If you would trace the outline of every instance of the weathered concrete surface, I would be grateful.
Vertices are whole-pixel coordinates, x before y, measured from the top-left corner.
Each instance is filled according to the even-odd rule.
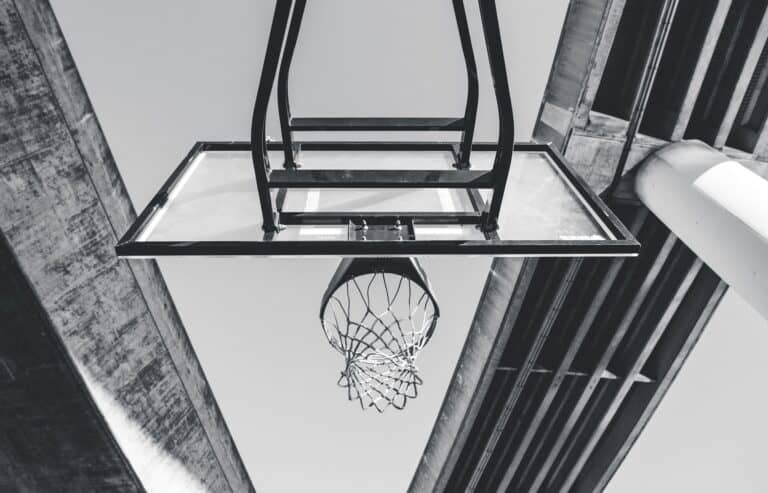
[[[613,136],[596,134],[590,132],[573,130],[565,156],[571,165],[594,190],[601,192],[607,188],[613,178],[615,166],[619,159],[626,141],[626,135]],[[667,143],[666,141],[650,138],[636,138],[632,145],[627,161],[625,171],[630,171],[647,156]],[[595,165],[599,162],[603,165]]]
[[[569,6],[559,44],[554,59],[539,118],[533,134],[537,140],[553,142],[562,151],[568,140],[568,132],[574,125],[574,120],[584,100],[586,88],[594,73],[601,72],[611,45],[615,27],[609,20],[617,22],[624,4],[624,0],[573,0]],[[605,42],[597,42],[605,36]],[[618,10],[618,15],[610,13]],[[603,63],[596,68],[598,62]]]
[[[119,234],[126,230],[135,214],[50,6],[45,0],[0,0],[0,228],[7,238],[12,251],[73,360],[100,405],[116,415],[104,415],[121,447],[131,446],[128,456],[145,488],[164,490],[250,491],[254,490],[155,263],[143,261],[129,264],[116,258],[113,249]],[[171,467],[184,477],[176,485],[162,484],[163,468]]]
[[[143,492],[141,484],[111,435],[77,372],[70,362],[58,337],[12,255],[4,237],[0,233],[0,492],[43,492],[63,490],[85,492]]]
[[[505,347],[536,266],[536,260],[510,259],[494,259],[480,302],[453,377],[427,445],[409,489],[410,493],[440,491],[445,491],[451,474],[487,391],[502,352]]]
[[[583,127],[588,124],[590,111],[595,101],[614,42],[626,4],[626,0],[611,0],[602,12],[602,24],[594,44],[592,57],[589,64],[585,69],[588,74],[582,84],[582,97],[579,102],[573,126],[578,127]]]
[[[671,134],[671,141],[677,141],[683,139],[686,130],[708,68],[724,25],[726,17],[731,5],[732,0],[719,0],[711,22],[709,31],[704,41],[693,73],[685,96],[681,104],[680,110],[673,130]]]
[[[627,137],[629,122],[614,115],[604,115],[593,110],[593,105],[624,9],[625,0],[572,0],[570,4],[534,134],[535,140],[552,142],[560,148],[572,165],[597,193],[602,193],[611,182],[617,168]],[[732,0],[719,0],[715,6],[703,44],[677,113],[673,115],[674,125],[670,132],[670,141],[641,134],[633,136],[632,147],[623,168],[625,175],[651,153],[666,144],[683,138],[725,22]],[[735,123],[734,119],[768,35],[768,14],[764,14],[740,77],[722,120],[717,122],[718,133],[714,146],[763,175],[766,164],[760,164],[768,154],[768,129],[763,126],[754,152],[744,154],[736,150],[723,147]]]
[[[601,192],[607,188],[611,181],[626,141],[626,135],[619,132],[612,133],[605,128],[597,128],[603,123],[597,124],[593,122],[586,130],[573,130],[565,154],[569,163],[581,176],[593,190]],[[669,141],[643,135],[637,135],[634,140],[625,165],[625,176],[652,153],[668,144]],[[761,176],[768,176],[768,162],[753,160],[751,155],[734,149],[727,148],[721,151]]]
[[[765,10],[756,34],[738,78],[728,103],[727,109],[718,130],[713,146],[717,149],[721,149],[725,146],[729,136],[734,126],[741,105],[748,88],[754,72],[758,64],[762,52],[768,40],[768,10]]]

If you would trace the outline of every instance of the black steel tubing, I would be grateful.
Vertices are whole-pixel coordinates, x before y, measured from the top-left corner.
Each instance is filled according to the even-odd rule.
[[[377,224],[394,225],[398,220],[411,222],[416,225],[466,225],[479,224],[482,217],[478,214],[462,212],[458,213],[450,212],[360,212],[351,211],[345,212],[284,212],[280,213],[281,224],[288,226],[295,225],[345,225],[352,221],[366,220],[370,224]]]
[[[640,87],[634,98],[625,140],[613,178],[607,189],[603,192],[602,196],[611,199],[620,182],[636,136],[639,131],[651,93],[659,65],[661,61],[678,4],[678,0],[666,0],[663,9],[659,16],[654,32],[651,48],[644,62],[640,83]]]
[[[512,159],[514,147],[514,118],[506,65],[504,59],[503,48],[496,4],[496,0],[478,0],[482,24],[497,103],[499,118],[499,134],[497,152],[494,162],[493,169],[495,186],[483,226],[486,231],[492,231],[498,229],[498,218],[500,213]]]
[[[415,188],[422,189],[431,188],[490,189],[495,187],[494,172],[485,170],[360,170],[303,169],[299,170],[273,170],[270,175],[269,188],[331,188],[335,189],[352,188],[368,188],[372,189],[391,188]]]
[[[424,118],[414,117],[399,118],[377,117],[355,118],[291,118],[289,128],[294,131],[465,131],[465,118]]]
[[[335,122],[320,118],[298,118],[292,119],[291,115],[288,85],[291,67],[306,6],[306,0],[296,0],[291,19],[278,77],[278,107],[285,158],[284,168],[295,168],[295,147],[293,141],[292,131],[334,131],[353,130],[390,131],[413,130],[419,131],[446,130],[462,131],[460,157],[457,167],[462,168],[468,167],[475,127],[479,95],[478,72],[470,32],[463,0],[452,0],[467,73],[468,86],[465,113],[463,118],[423,118],[410,120],[423,120],[423,124],[430,120],[444,120],[444,122],[430,125],[414,124],[410,126],[402,124],[408,118],[394,118],[387,122],[385,118],[370,120],[381,120],[368,126],[362,125],[353,118],[337,118]]]
[[[269,193],[269,162],[264,141],[266,113],[274,79],[279,65],[278,89],[278,103],[284,144],[285,168],[295,168],[288,88],[290,67],[295,49],[307,0],[297,0],[291,16],[292,0],[278,0],[276,6],[254,112],[251,137],[255,170],[265,230],[273,232],[276,228],[274,210]],[[493,168],[495,186],[493,197],[485,213],[484,230],[491,231],[496,229],[514,145],[514,122],[495,0],[479,0],[480,11],[499,112],[499,132],[498,149]],[[477,72],[463,0],[452,0],[467,70],[468,84],[468,93],[461,144],[457,166],[468,168],[477,109]],[[284,54],[282,49],[289,17],[291,17]],[[356,126],[349,121],[341,119],[344,126]]]
[[[289,16],[293,0],[277,0],[267,46],[258,90],[254,108],[251,131],[252,156],[263,220],[263,229],[268,233],[275,232],[277,228],[269,186],[269,172],[270,168],[266,140],[266,118],[270,96],[278,67]]]
[[[464,0],[453,0],[453,6],[462,47],[467,74],[467,97],[464,120],[464,128],[461,138],[461,143],[456,165],[460,170],[470,167],[470,157],[475,130],[479,96],[478,72],[466,12],[464,5]]]
[[[288,87],[290,71],[306,6],[306,0],[296,0],[292,15],[278,76],[277,93],[278,111],[284,148],[284,169],[296,169],[295,150],[291,129],[291,117],[289,93]]]

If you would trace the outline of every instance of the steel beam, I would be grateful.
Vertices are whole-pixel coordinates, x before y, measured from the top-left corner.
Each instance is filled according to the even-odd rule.
[[[269,102],[279,63],[293,0],[277,0],[272,22],[258,89],[254,106],[251,130],[251,137],[252,155],[257,188],[263,221],[262,226],[267,234],[275,232],[277,228],[271,196],[268,184],[270,165],[267,149],[266,136],[266,118]]]
[[[470,159],[478,109],[479,93],[478,71],[464,4],[464,0],[454,0],[452,1],[465,62],[465,66],[467,74],[467,98],[460,147],[456,164],[457,168],[468,168],[470,164]]]
[[[482,228],[486,231],[495,231],[498,226],[498,219],[501,209],[514,149],[514,117],[500,28],[496,4],[496,0],[478,0],[486,46],[496,99],[499,120],[498,141],[498,146],[493,166],[494,191],[490,203],[487,208],[485,223]]]
[[[277,103],[282,137],[284,144],[284,168],[289,169],[296,168],[295,156],[296,150],[292,138],[290,128],[291,112],[288,85],[291,65],[295,51],[306,6],[307,0],[296,0],[292,15],[279,70],[277,87],[278,91]]]

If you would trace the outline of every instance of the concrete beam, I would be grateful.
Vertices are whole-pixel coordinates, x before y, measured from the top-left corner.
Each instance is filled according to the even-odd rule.
[[[560,493],[565,493],[576,490],[586,492],[595,490],[579,489],[573,489],[574,484],[583,470],[585,464],[607,429],[617,414],[626,397],[633,387],[634,383],[632,377],[623,381],[611,399],[608,407],[602,415],[598,423],[591,431],[587,440],[579,444],[579,449],[575,462],[568,467],[564,480],[559,487]],[[629,364],[629,375],[639,374],[648,359],[673,318],[703,265],[697,258],[671,299],[664,299],[663,303],[666,307],[659,321],[655,324],[642,345]],[[653,292],[651,299],[658,294]],[[663,274],[668,274],[669,270]]]
[[[759,132],[758,139],[755,145],[753,156],[755,160],[764,162],[768,160],[768,120],[764,122]]]
[[[571,342],[550,382],[544,397],[538,405],[534,417],[528,426],[509,463],[501,480],[499,489],[507,492],[530,446],[548,414],[562,383],[569,373],[568,369],[574,361],[583,341],[605,302],[623,265],[623,260],[614,260],[605,276],[603,283],[597,291],[584,317],[573,334]],[[615,375],[606,370],[601,378],[616,379]],[[583,373],[582,377],[588,377],[588,373]]]
[[[758,137],[751,158],[763,162],[768,161],[768,118],[762,124],[758,133]],[[768,70],[763,69],[762,77],[764,78],[762,87],[760,88],[760,92],[768,90],[768,81],[764,80],[768,77]],[[756,103],[756,98],[755,99],[755,105]]]
[[[728,138],[732,130],[741,105],[763,50],[768,39],[768,8],[764,12],[754,40],[750,48],[735,87],[731,95],[726,112],[720,125],[714,141],[713,148],[721,149],[725,146]]]
[[[157,491],[254,491],[157,267],[152,261],[133,264],[115,258],[114,243],[136,216],[53,12],[46,0],[0,0],[0,65],[7,76],[0,79],[0,226],[16,258],[113,432],[144,486]]]
[[[608,187],[612,180],[626,140],[626,135],[611,136],[593,133],[590,128],[590,132],[580,131],[573,131],[565,156],[569,163],[596,192],[600,193]],[[626,162],[625,172],[628,172],[654,151],[666,145],[666,141],[638,134],[633,143]]]
[[[524,260],[500,258],[494,260],[471,327],[454,374],[423,455],[408,491],[412,493],[445,491],[452,472],[473,425],[492,379],[499,360],[509,338],[537,264],[535,259]]]
[[[671,136],[670,140],[675,141],[682,140],[694,108],[716,46],[724,25],[725,20],[733,0],[719,0],[711,22],[710,27],[699,54],[693,74],[679,111]]]
[[[568,262],[561,277],[556,280],[557,286],[553,296],[545,301],[540,299],[540,303],[550,302],[546,317],[535,328],[535,341],[527,351],[520,371],[516,373],[514,383],[503,404],[503,408],[485,444],[477,464],[466,489],[467,492],[473,492],[477,490],[480,481],[496,448],[499,444],[504,430],[523,393],[524,388],[535,364],[538,359],[554,323],[573,284],[584,259],[575,259]],[[506,486],[500,489],[506,490]]]
[[[584,82],[583,94],[572,126],[576,128],[584,128],[589,122],[589,118],[604,72],[624,10],[627,0],[612,0],[605,12],[602,27],[598,38],[595,43],[593,57],[588,75]]]
[[[137,493],[145,490],[115,441],[79,374],[67,356],[66,350],[18,265],[4,236],[0,234],[0,492],[80,491],[84,492],[107,491],[118,493]]]
[[[540,141],[551,141],[561,150],[565,149],[569,132],[574,125],[577,110],[583,106],[584,89],[588,79],[592,85],[599,84],[601,75],[590,75],[595,68],[601,73],[608,55],[625,0],[572,0],[569,6],[539,115],[534,132],[534,138]]]
[[[663,267],[672,252],[676,239],[670,236],[664,243],[653,266],[644,276],[639,288],[633,293],[622,292],[621,296],[628,296],[631,301],[622,312],[620,321],[614,330],[610,340],[593,371],[589,382],[575,404],[567,413],[567,417],[559,431],[550,449],[546,451],[533,481],[530,487],[530,491],[537,491],[542,488],[547,491],[554,490],[555,477],[559,475],[557,472],[563,465],[561,461],[568,457],[568,453],[561,453],[566,449],[569,438],[574,433],[594,394],[598,389],[598,384],[603,374],[617,350],[622,340],[632,325],[637,314],[650,294],[657,280],[663,273]],[[638,219],[638,229],[647,217],[647,214],[642,214]],[[628,289],[626,283],[621,289]]]
[[[692,286],[682,310],[678,310],[657,347],[659,361],[655,362],[658,379],[649,385],[636,387],[629,394],[623,405],[623,410],[611,424],[604,439],[599,444],[590,458],[586,468],[589,472],[582,478],[580,487],[582,491],[604,491],[610,480],[618,469],[651,418],[685,362],[695,346],[727,289],[727,285],[723,282],[708,268],[704,268]]]

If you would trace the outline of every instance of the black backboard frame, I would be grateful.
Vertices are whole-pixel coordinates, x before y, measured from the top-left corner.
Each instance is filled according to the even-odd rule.
[[[641,246],[616,216],[567,163],[561,154],[551,144],[517,143],[514,148],[516,152],[545,152],[568,183],[594,215],[614,238],[595,240],[501,240],[493,233],[486,234],[486,240],[328,241],[323,240],[291,241],[273,241],[278,232],[265,231],[262,241],[140,241],[139,239],[164,205],[186,171],[200,153],[222,151],[251,151],[250,142],[198,142],[175,170],[118,243],[116,249],[118,256],[132,258],[174,256],[319,256],[352,257],[366,256],[389,257],[433,255],[483,255],[503,257],[601,257],[636,256]],[[457,144],[449,142],[304,142],[296,144],[299,148],[309,151],[404,151],[408,152],[431,151],[457,152]],[[421,224],[456,224],[479,223],[483,204],[478,202],[475,214],[433,214],[416,212],[400,215]],[[349,214],[318,215],[309,215],[296,224],[325,224],[349,220]],[[496,151],[496,143],[475,143],[471,149],[479,151]],[[477,188],[472,182],[460,184],[472,197]],[[269,142],[268,149],[274,151],[285,150],[281,142]],[[361,214],[354,217],[368,217],[373,215]],[[455,173],[459,170],[446,170],[445,173]]]

